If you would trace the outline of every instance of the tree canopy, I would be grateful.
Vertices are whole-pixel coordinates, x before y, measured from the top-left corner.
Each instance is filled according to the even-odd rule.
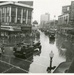
[[[38,24],[38,22],[36,20],[32,23],[34,24]]]

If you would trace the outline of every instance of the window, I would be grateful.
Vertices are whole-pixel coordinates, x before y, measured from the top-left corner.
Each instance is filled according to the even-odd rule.
[[[28,10],[28,24],[32,24],[31,23],[32,11],[30,10]]]
[[[8,7],[6,7],[6,22],[9,22],[9,14],[10,8]]]
[[[13,7],[11,9],[11,16],[16,16],[16,9],[17,8]]]
[[[27,10],[25,9],[23,9],[23,23],[27,24],[26,23],[26,16]]]
[[[3,14],[5,12],[5,8],[3,6]]]
[[[26,18],[26,11],[28,10],[24,9],[23,12],[23,18]]]
[[[67,7],[67,11],[69,11],[69,7]]]
[[[28,13],[28,19],[31,19],[31,14],[32,16],[31,12],[33,11],[29,10]]]
[[[17,8],[13,7],[11,9],[11,22],[14,23],[15,23],[16,13],[16,9]]]
[[[9,13],[10,8],[8,6],[7,9],[7,13]]]
[[[4,21],[5,17],[5,8],[3,6],[2,11],[2,22],[5,22],[5,19]]]
[[[21,23],[21,8],[18,8],[17,11],[17,23]]]
[[[21,8],[18,8],[17,10],[18,14],[17,12],[17,17],[21,17]]]
[[[2,22],[4,22],[4,17],[2,17]]]
[[[0,9],[0,22],[1,20],[1,7]]]
[[[14,23],[15,23],[15,17],[13,15],[11,18],[11,22]]]

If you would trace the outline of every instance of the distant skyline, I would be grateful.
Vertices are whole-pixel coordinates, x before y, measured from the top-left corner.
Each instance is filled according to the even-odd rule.
[[[36,21],[40,22],[40,17],[42,14],[49,13],[50,15],[50,20],[53,20],[54,18],[54,14],[56,16],[55,19],[58,19],[58,16],[62,14],[62,6],[71,5],[71,1],[74,1],[74,0],[33,0],[34,2],[33,8],[34,6],[33,15],[33,20],[38,20]]]
[[[58,16],[61,15],[62,12],[62,6],[71,5],[71,1],[74,1],[74,0],[19,0],[19,1],[34,1],[34,3],[33,3],[33,8],[35,9],[33,10],[33,21],[36,20],[40,23],[40,17],[42,14],[49,13],[50,14],[50,20],[53,20],[54,19],[54,15],[56,16],[55,19],[58,19]],[[10,0],[6,0],[6,1],[10,1]],[[11,0],[11,1],[15,1],[15,0]],[[18,0],[16,0],[17,2]],[[3,0],[2,0],[3,1]],[[4,1],[5,1],[5,0]]]

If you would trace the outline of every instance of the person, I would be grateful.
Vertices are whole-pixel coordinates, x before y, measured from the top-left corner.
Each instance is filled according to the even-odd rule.
[[[3,44],[1,48],[2,52],[3,54],[4,52],[4,46]]]

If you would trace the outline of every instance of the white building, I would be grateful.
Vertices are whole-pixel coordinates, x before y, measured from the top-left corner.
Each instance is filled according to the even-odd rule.
[[[22,33],[31,32],[32,28],[32,23],[31,25],[32,21],[32,16],[33,6],[27,5],[28,4],[23,4],[19,2],[18,4],[18,2],[8,1],[6,2],[0,3],[0,17],[1,29],[1,33],[8,34],[8,35],[11,34],[16,34],[14,33],[18,34],[16,33],[21,33],[24,32]]]
[[[44,13],[46,14],[41,15],[40,24],[42,25],[48,23],[49,23],[50,19],[50,14],[48,13]]]

